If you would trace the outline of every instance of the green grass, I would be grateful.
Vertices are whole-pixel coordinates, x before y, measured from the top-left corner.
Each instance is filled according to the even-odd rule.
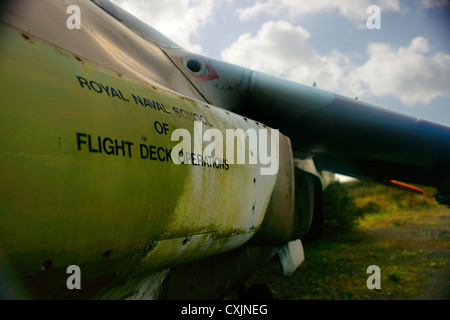
[[[262,269],[247,280],[246,285],[264,283],[270,287],[276,299],[337,299],[341,300],[352,299],[421,299],[429,288],[430,284],[439,272],[443,272],[448,266],[449,254],[450,210],[437,204],[433,198],[434,194],[432,188],[424,195],[417,195],[383,186],[378,186],[365,183],[348,185],[346,189],[360,209],[364,209],[370,199],[373,203],[370,212],[364,212],[364,218],[360,219],[354,231],[325,234],[322,238],[306,247],[305,252],[306,260],[290,278],[283,276],[279,261],[276,256]],[[367,289],[366,282],[369,276],[366,272],[368,265],[378,265],[381,270],[381,289]]]
[[[436,190],[430,187],[421,187],[426,192],[422,195],[389,185],[384,185],[361,181],[356,181],[344,185],[350,196],[355,199],[356,205],[368,214],[382,212],[395,212],[399,210],[417,210],[433,208],[439,206],[434,197]]]
[[[387,241],[372,239],[362,232],[355,233],[330,239],[322,239],[305,248],[306,261],[299,268],[290,279],[283,276],[280,264],[277,259],[273,259],[268,266],[252,277],[248,283],[266,283],[272,290],[276,299],[382,299],[415,299],[424,290],[430,278],[425,272],[431,268],[436,269],[444,268],[448,263],[447,259],[434,258],[432,253],[416,248],[415,244],[407,241]],[[366,285],[367,278],[371,275],[366,273],[367,267],[373,264],[378,265],[381,270],[381,290],[369,290]]]

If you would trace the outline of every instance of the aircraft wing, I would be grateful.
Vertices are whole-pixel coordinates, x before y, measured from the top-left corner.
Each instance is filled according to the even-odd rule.
[[[276,128],[291,139],[294,156],[298,158],[312,158],[318,168],[356,177],[364,177],[386,182],[393,179],[413,183],[435,186],[439,188],[442,194],[448,193],[445,184],[449,176],[449,153],[450,134],[449,127],[395,112],[388,109],[307,86],[246,69],[237,70],[236,67],[223,62],[187,54],[187,57],[200,61],[218,74],[218,79],[205,81],[193,78],[189,67],[183,66],[183,62],[190,58],[180,60],[174,51],[166,50],[169,55],[208,101]],[[232,75],[226,74],[233,70]],[[232,84],[227,88],[227,82]]]
[[[312,239],[320,232],[322,195],[320,172],[324,170],[382,181],[395,180],[438,187],[440,202],[449,204],[450,163],[450,128],[305,85],[295,83],[189,52],[108,0],[82,1],[24,0],[4,3],[0,16],[0,84],[3,89],[0,112],[1,131],[0,152],[0,243],[9,268],[33,297],[44,298],[179,298],[220,297],[290,241]],[[255,150],[243,142],[253,132],[264,133],[274,144],[270,154],[276,158],[277,174],[263,174],[264,164],[232,163],[226,154],[207,155],[195,149],[172,154],[177,144],[173,134],[197,136],[206,129],[219,137],[231,129],[248,135],[240,143],[251,158]],[[81,29],[67,28],[68,8],[72,4],[81,10]],[[67,269],[72,266],[81,268],[83,288],[70,288]]]

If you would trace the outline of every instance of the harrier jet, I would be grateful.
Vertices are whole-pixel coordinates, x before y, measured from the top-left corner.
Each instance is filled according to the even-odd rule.
[[[309,86],[296,83],[189,52],[108,0],[21,0],[3,4],[0,19],[0,83],[1,87],[0,128],[0,234],[1,288],[3,298],[72,299],[220,299],[279,251],[288,272],[292,272],[301,261],[302,243],[313,241],[320,232],[322,221],[322,191],[326,185],[323,173],[327,171],[387,183],[391,180],[437,187],[439,202],[450,205],[450,128]],[[74,5],[82,12],[80,29],[67,28],[67,8]]]

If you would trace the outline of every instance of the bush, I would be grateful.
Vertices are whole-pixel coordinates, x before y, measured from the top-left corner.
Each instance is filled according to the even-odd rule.
[[[341,183],[337,182],[333,182],[325,189],[324,194],[324,233],[329,235],[333,234],[353,231],[357,225],[358,219],[363,216],[363,211],[357,207],[354,198],[350,197],[347,191]]]
[[[355,201],[356,205],[364,212],[362,213],[380,213],[383,208],[381,204],[377,201],[369,197],[368,198],[360,199],[360,201],[359,202],[356,198]]]
[[[357,206],[362,209],[364,213],[396,212],[400,210],[425,209],[434,208],[438,206],[434,196],[437,192],[435,188],[419,186],[425,190],[425,194],[419,194],[390,185],[385,185],[367,181],[358,180],[357,182],[347,183],[343,186],[349,193],[350,197],[354,197]]]

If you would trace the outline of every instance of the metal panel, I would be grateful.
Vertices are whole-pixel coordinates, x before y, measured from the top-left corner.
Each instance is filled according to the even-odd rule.
[[[2,20],[18,29],[83,58],[133,79],[152,85],[156,85],[202,101],[202,96],[178,70],[155,43],[141,36],[104,11],[94,3],[86,0],[69,0],[65,1],[45,0],[22,0],[20,1],[10,1],[7,6],[3,7],[0,16]],[[80,30],[69,30],[66,26],[66,21],[69,16],[66,12],[68,6],[73,4],[80,7],[82,17]],[[50,21],[52,23],[43,23],[42,18],[45,22]],[[7,43],[3,39],[2,43]]]
[[[171,141],[170,134],[178,128],[185,128],[194,136],[194,119],[205,119],[204,129],[215,128],[224,133],[228,128],[261,129],[262,125],[223,110],[174,93],[157,86],[150,86],[110,71],[7,26],[1,24],[0,31],[9,45],[1,47],[0,85],[5,88],[0,109],[0,133],[3,138],[0,143],[1,206],[0,211],[0,242],[18,275],[33,285],[33,293],[40,297],[63,297],[65,289],[65,267],[74,264],[81,266],[87,286],[91,283],[92,293],[103,288],[96,282],[100,276],[109,275],[101,281],[109,285],[130,275],[141,281],[150,274],[174,265],[236,248],[246,242],[259,227],[263,219],[277,176],[264,176],[260,174],[261,165],[229,164],[228,168],[204,163],[175,165],[169,158],[170,150],[177,142]],[[169,130],[165,135],[158,123]],[[159,243],[152,252],[151,245]],[[183,243],[186,238],[193,242]]]

